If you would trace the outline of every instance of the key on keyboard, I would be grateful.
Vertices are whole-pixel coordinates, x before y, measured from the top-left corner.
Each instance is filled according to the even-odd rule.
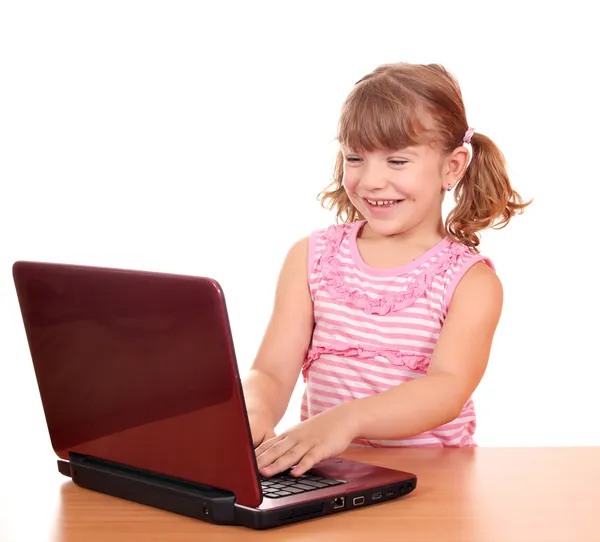
[[[282,473],[269,478],[261,478],[261,484],[264,496],[271,498],[279,498],[303,493],[332,486],[344,484],[344,481],[323,478],[319,476],[307,473],[304,474],[299,477],[294,477],[286,473]]]

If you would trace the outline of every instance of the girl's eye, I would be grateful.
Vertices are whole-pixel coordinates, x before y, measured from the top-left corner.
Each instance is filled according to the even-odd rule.
[[[347,158],[346,156],[346,161],[349,162],[353,162],[353,163],[361,161],[360,160],[360,158],[355,156],[348,156]]]
[[[394,165],[400,166],[405,164],[408,162],[404,160],[390,160],[389,162]]]

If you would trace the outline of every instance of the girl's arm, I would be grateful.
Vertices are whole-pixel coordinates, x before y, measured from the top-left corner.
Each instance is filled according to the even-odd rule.
[[[477,263],[467,272],[456,288],[426,376],[418,378],[379,394],[342,405],[350,418],[354,419],[357,435],[366,439],[390,439],[410,437],[436,428],[457,418],[465,404],[477,387],[486,369],[494,335],[501,314],[503,299],[502,286],[496,274],[485,263]]]
[[[466,273],[456,288],[426,376],[420,377],[375,395],[343,403],[329,409],[262,443],[256,450],[258,467],[262,475],[269,476],[294,466],[292,475],[301,475],[322,460],[342,453],[355,438],[388,440],[410,437],[436,428],[456,418],[479,383],[486,369],[493,338],[500,316],[503,297],[501,284],[495,273],[483,263],[477,263]]]
[[[308,237],[293,245],[287,255],[281,270],[276,290],[273,311],[255,360],[243,383],[244,396],[249,417],[268,421],[274,428],[281,419],[285,412],[302,367],[311,339],[314,325],[313,306],[308,283]]]

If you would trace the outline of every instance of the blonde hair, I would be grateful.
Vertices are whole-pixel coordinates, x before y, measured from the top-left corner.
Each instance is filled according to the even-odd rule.
[[[463,138],[469,127],[460,88],[454,77],[438,64],[425,65],[398,63],[382,65],[358,81],[343,105],[338,127],[338,142],[358,152],[368,152],[379,149],[401,149],[413,145],[436,144],[445,152],[450,152],[463,143]],[[524,203],[520,195],[512,188],[506,169],[505,158],[493,141],[477,131],[471,136],[472,159],[463,177],[455,188],[454,197],[456,205],[447,218],[445,227],[449,236],[462,244],[475,248],[479,245],[479,232],[488,228],[504,228],[516,213],[521,213],[530,202]],[[322,206],[331,209],[335,208],[337,221],[352,222],[364,219],[352,204],[342,184],[344,161],[341,148],[336,157],[333,182],[319,195]],[[434,121],[433,128],[427,128],[422,122],[429,116]]]

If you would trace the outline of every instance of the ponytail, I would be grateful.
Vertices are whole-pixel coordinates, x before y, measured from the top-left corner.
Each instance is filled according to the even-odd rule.
[[[502,153],[490,138],[479,133],[474,133],[470,141],[473,153],[471,161],[462,180],[457,184],[454,195],[456,205],[446,219],[446,230],[456,241],[475,249],[479,244],[478,232],[489,228],[500,229],[506,226],[512,217],[522,212],[532,201],[524,202],[521,197],[511,186],[506,169],[505,159]]]

